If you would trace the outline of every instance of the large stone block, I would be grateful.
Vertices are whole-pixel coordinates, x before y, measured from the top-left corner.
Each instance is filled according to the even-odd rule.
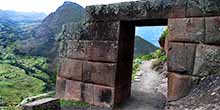
[[[206,16],[204,17],[213,16],[219,16],[220,14],[219,9],[220,11],[220,1],[218,0],[186,0],[188,1],[187,6],[187,17],[199,17]]]
[[[98,22],[88,23],[87,26],[88,40],[106,41],[117,41],[119,37],[120,22],[118,21],[114,22],[110,22],[111,21],[107,22]]]
[[[86,50],[86,46],[87,42],[86,41],[76,40],[68,40],[64,42],[66,46],[65,45],[66,49],[64,49],[64,57],[75,59],[84,59],[85,57]]]
[[[196,55],[194,67],[193,75],[198,76],[205,76],[213,74],[220,74],[220,47],[218,46],[214,46],[206,45],[200,44],[202,45],[198,45],[196,51]]]
[[[162,0],[161,3],[162,10],[163,14],[162,14],[161,18],[185,18],[186,12],[187,0]]]
[[[75,80],[77,80],[81,81],[82,79],[83,63],[83,61],[78,60],[68,59],[64,58],[66,59],[62,59],[62,62],[58,76],[60,76],[64,78]]]
[[[66,85],[64,99],[66,100],[70,100],[81,101],[81,91],[82,83],[77,81],[70,80],[66,80]]]
[[[60,40],[82,40],[81,33],[81,32],[84,28],[84,24],[80,22],[81,23],[72,23],[64,24],[62,28],[62,30],[60,34],[61,34],[60,36]]]
[[[205,5],[204,0],[187,0],[187,10],[186,17],[203,17],[205,13],[204,9],[205,7]]]
[[[90,61],[94,61],[109,62],[117,62],[118,52],[118,43],[116,42],[100,41],[96,41],[98,42],[89,42],[86,50],[86,59]]]
[[[205,22],[204,18],[182,18],[178,19],[169,19],[168,22],[169,35],[168,40],[170,41],[174,41],[191,42],[198,42],[196,43],[204,42],[205,36]]]
[[[93,84],[85,83],[81,86],[81,93],[82,91],[81,96],[82,101],[86,102],[90,104],[93,104],[94,96],[94,85]]]
[[[215,44],[220,44],[220,17],[207,17],[205,18],[206,26],[206,34],[205,41],[206,43]]]
[[[205,5],[204,9],[205,13],[205,16],[216,16],[220,15],[220,10],[219,12],[220,8],[220,1],[218,0],[204,0],[204,5]]]
[[[110,87],[95,85],[94,86],[94,95],[93,93],[94,97],[93,104],[99,106],[109,107],[113,107],[114,99],[114,89]]]
[[[106,63],[90,62],[85,62],[83,66],[83,80],[87,82],[91,82],[97,84],[109,86],[112,86],[112,88],[115,84],[115,77],[117,69],[116,64],[117,63]]]
[[[178,18],[185,17],[186,9],[186,3],[188,3],[184,0],[144,0],[140,1],[136,1],[119,3],[107,5],[100,5],[90,6],[85,9],[88,11],[86,11],[90,22],[97,21],[106,21],[125,20],[141,20],[152,19],[171,18]]]
[[[56,86],[56,98],[60,98],[58,99],[63,98],[64,98],[65,91],[66,85],[66,80],[65,79],[58,76],[57,75]]]
[[[168,57],[168,71],[173,72],[175,72],[187,74],[192,74],[194,62],[196,46],[196,44],[188,43],[177,43],[169,42]]]
[[[194,84],[193,85],[194,79],[192,76],[187,75],[183,75],[175,73],[169,73],[168,76],[168,101],[174,101],[184,97],[185,96],[189,93]]]
[[[150,0],[146,0],[144,1],[126,2],[113,4],[107,5],[102,5],[90,6],[86,8],[86,11],[89,18],[89,21],[102,21],[123,20],[139,20],[148,18],[160,18],[161,16],[161,9],[160,4],[161,6],[161,0],[153,0],[155,1]]]
[[[59,99],[53,98],[47,98],[43,99],[37,100],[36,101],[28,103],[24,105],[22,105],[22,110],[61,110]]]

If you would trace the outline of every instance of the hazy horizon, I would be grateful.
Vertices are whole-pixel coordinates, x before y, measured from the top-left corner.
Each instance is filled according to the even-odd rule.
[[[91,5],[106,4],[122,2],[131,1],[138,1],[136,0],[107,0],[109,1],[103,0],[1,0],[0,3],[0,9],[3,10],[7,10],[19,12],[33,12],[44,13],[48,15],[49,14],[52,12],[53,12],[66,1],[70,1],[78,4],[84,7]]]

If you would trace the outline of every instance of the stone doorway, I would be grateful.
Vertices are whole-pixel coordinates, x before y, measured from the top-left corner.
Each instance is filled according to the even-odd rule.
[[[114,107],[129,98],[131,91],[131,70],[133,57],[134,35],[135,26],[144,25],[168,25],[169,30],[168,49],[168,69],[169,73],[168,86],[168,100],[176,100],[188,94],[190,90],[198,78],[199,77],[217,73],[217,71],[207,70],[204,75],[200,71],[203,67],[210,68],[219,69],[219,62],[214,60],[209,61],[207,58],[214,58],[219,52],[219,36],[219,22],[219,1],[217,0],[206,1],[180,0],[143,0],[141,1],[120,3],[116,4],[92,6],[87,7],[87,21],[84,28],[78,32],[74,32],[67,35],[71,39],[66,40],[63,47],[61,57],[61,68],[57,78],[56,91],[57,97],[62,99],[82,101],[95,105],[100,106]],[[68,29],[75,29],[73,25],[71,28],[65,27]],[[216,5],[209,5],[211,4],[218,4]]]
[[[116,97],[121,97],[115,101],[117,102],[115,103],[119,103],[126,101],[130,96],[132,91],[131,90],[131,80],[132,68],[134,48],[135,27],[136,26],[166,26],[168,21],[167,19],[153,19],[155,20],[128,21],[121,21],[120,24],[119,44],[118,62],[118,66],[116,78],[116,87],[119,87],[118,91],[119,91]],[[139,91],[134,91],[134,94],[138,95],[140,95],[136,93]],[[122,96],[125,94],[127,94],[126,96]],[[142,94],[143,96],[143,93]]]
[[[145,90],[141,90],[140,88],[137,88],[138,83],[133,82],[131,81],[132,71],[133,55],[134,51],[134,47],[135,27],[138,26],[166,26],[169,20],[165,19],[152,19],[154,20],[126,21],[121,21],[120,24],[119,40],[118,67],[116,74],[116,83],[117,81],[116,86],[118,92],[114,92],[117,94],[115,94],[117,99],[115,105],[117,105],[116,109],[117,108],[122,110],[126,109],[127,110],[138,109],[136,110],[147,109],[157,109],[158,110],[163,108],[159,108],[164,104],[166,100],[163,96],[163,95],[159,93],[151,94],[145,87]],[[155,107],[157,106],[156,102],[160,102],[161,106]],[[152,96],[156,94],[157,95],[162,99],[158,99],[158,97]],[[144,85],[142,86],[146,86],[148,85]]]

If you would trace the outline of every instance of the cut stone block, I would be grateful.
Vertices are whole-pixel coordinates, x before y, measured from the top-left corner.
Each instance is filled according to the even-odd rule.
[[[199,17],[208,16],[206,17],[211,16],[219,16],[220,14],[219,9],[220,11],[220,1],[218,0],[186,0],[188,1],[187,5],[188,3],[187,8],[187,17]]]
[[[175,41],[188,42],[192,42],[199,43],[204,42],[205,36],[205,19],[203,18],[182,18],[178,19],[169,19],[168,22],[169,37],[168,38],[169,41]]]
[[[216,16],[220,15],[220,10],[219,12],[220,8],[220,1],[218,0],[204,0],[204,3],[205,7],[204,8],[205,12],[205,16]]]
[[[207,17],[205,18],[206,26],[206,36],[205,40],[206,38],[205,42],[209,44],[220,44],[220,17]]]
[[[81,96],[82,101],[86,102],[90,104],[93,104],[94,96],[94,85],[93,84],[85,83],[81,86],[81,93],[82,91]]]
[[[78,60],[68,59],[64,58],[66,59],[61,59],[63,60],[61,66],[60,71],[58,75],[59,76],[63,77],[64,78],[75,80],[77,80],[81,81],[82,79],[82,73],[83,69],[82,71],[83,67],[83,61]]]
[[[84,24],[80,22],[79,23],[77,22],[78,23],[73,22],[71,23],[65,24],[63,25],[61,33],[62,33],[62,40],[83,40],[81,39],[85,40],[81,37],[81,31],[83,30]]]
[[[93,104],[99,106],[108,107],[112,107],[114,102],[114,89],[110,87],[95,85],[94,86],[94,98],[93,102],[94,100]]]
[[[66,100],[70,100],[81,101],[81,94],[82,90],[81,92],[82,83],[77,81],[67,80],[66,81],[66,85],[64,99]]]
[[[163,14],[162,14],[161,18],[185,18],[186,12],[187,0],[161,0],[162,4],[161,2],[162,6],[160,7],[164,8],[162,10]]]
[[[115,62],[117,61],[118,51],[118,43],[116,42],[109,42],[105,41],[102,41],[98,42],[90,42],[87,47],[86,54],[87,60],[94,61],[110,62]]]
[[[192,74],[194,64],[195,52],[196,48],[196,44],[188,43],[177,43],[169,42],[168,57],[168,71],[173,72],[183,73],[186,74]]]
[[[198,44],[196,51],[196,55],[194,67],[193,75],[198,76],[205,76],[215,74],[220,74],[220,46],[213,46],[200,44],[199,46]]]
[[[205,4],[204,0],[187,0],[187,10],[186,17],[203,17],[205,13],[204,8],[205,8]]]
[[[67,53],[64,53],[65,57],[73,59],[83,59],[85,58],[86,48],[86,41],[76,40],[69,40],[65,42],[67,46],[66,45],[67,49],[63,51]]]
[[[58,76],[57,75],[56,86],[56,97],[59,98],[59,99],[64,97],[66,85],[66,80],[65,79]]]
[[[105,21],[128,20],[142,20],[151,19],[166,18],[170,17],[171,18],[176,18],[185,17],[186,9],[186,5],[187,1],[185,0],[144,0],[140,1],[127,2],[112,4],[108,5],[90,6],[86,8],[87,16],[88,14],[88,19],[90,22],[99,21]]]
[[[115,75],[117,70],[116,65],[116,63],[106,63],[90,62],[86,62],[84,63],[83,72],[83,77],[84,81],[102,85],[111,86],[113,87],[115,85],[114,81],[115,83]]]
[[[175,73],[169,73],[168,76],[168,101],[174,101],[184,97],[187,95],[188,95],[188,94],[193,86],[193,80],[192,76],[186,75],[182,75]]]
[[[22,105],[22,109],[25,110],[61,110],[60,105],[59,99],[53,98],[44,98],[46,99],[42,99],[32,102],[28,103],[24,105]]]
[[[106,41],[117,41],[119,37],[120,22],[112,22],[108,21],[110,22],[99,22],[89,23],[87,26],[88,36],[88,40]]]

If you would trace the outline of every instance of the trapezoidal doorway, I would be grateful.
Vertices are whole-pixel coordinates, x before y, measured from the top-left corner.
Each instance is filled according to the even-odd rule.
[[[207,67],[214,68],[205,64],[208,55],[205,53],[215,53],[210,56],[217,54],[218,56],[219,46],[211,46],[210,44],[219,45],[219,37],[214,37],[219,35],[219,17],[212,17],[215,16],[219,16],[218,8],[207,7],[203,7],[205,3],[200,4],[192,0],[144,0],[140,1],[106,5],[90,6],[86,8],[88,18],[83,28],[75,32],[66,35],[69,39],[65,40],[63,44],[63,48],[60,56],[61,60],[61,64],[60,71],[57,78],[56,91],[56,96],[61,99],[74,100],[87,102],[91,104],[99,106],[114,107],[128,99],[131,93],[131,73],[133,54],[135,26],[146,25],[144,26],[168,25],[169,31],[169,44],[167,52],[168,54],[168,69],[169,73],[168,78],[168,100],[177,100],[188,94],[195,80],[194,76],[204,76],[213,74],[211,70],[201,75],[200,68]],[[74,30],[76,25],[64,26],[64,34],[67,30]],[[213,61],[209,63],[218,69],[219,62]],[[211,1],[205,1],[211,4],[219,4],[217,0],[213,0]],[[208,8],[208,12],[203,12],[205,8]],[[212,49],[217,51],[208,51]]]
[[[135,27],[138,26],[166,26],[168,21],[167,19],[154,19],[156,20],[152,20],[134,21],[120,21],[119,43],[117,68],[115,84],[115,96],[114,101],[115,101],[114,105],[118,105],[118,106],[120,109],[125,108],[120,105],[122,104],[123,106],[124,102],[126,103],[131,95],[132,72],[132,68],[134,51],[134,47],[135,31]],[[134,91],[136,95],[141,95],[141,93],[139,94],[136,93],[140,91]],[[133,103],[131,100],[129,103]],[[148,86],[146,85],[141,85],[144,86]]]

